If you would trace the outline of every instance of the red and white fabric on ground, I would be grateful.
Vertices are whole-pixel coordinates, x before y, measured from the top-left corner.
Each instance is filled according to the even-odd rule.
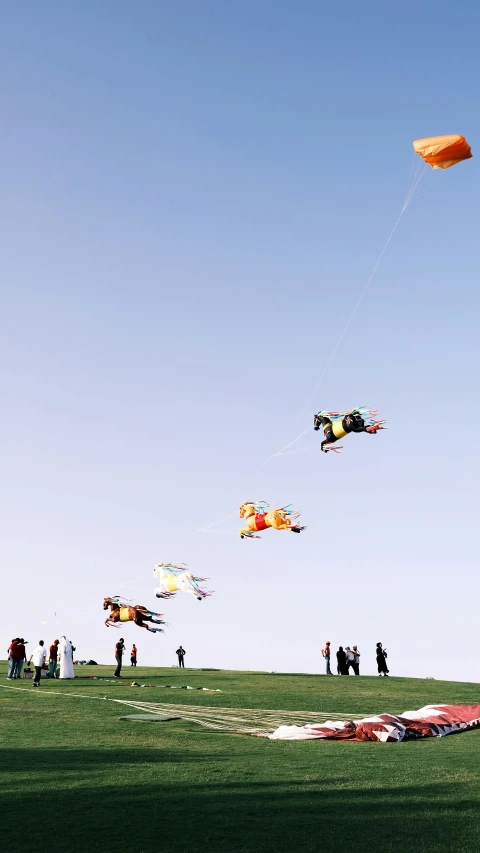
[[[289,739],[293,740],[314,739],[397,742],[410,739],[428,737],[439,737],[480,727],[480,704],[474,705],[428,705],[416,711],[407,711],[400,715],[382,714],[355,721],[329,721],[317,724],[308,724],[304,726],[281,726],[270,735],[270,739]]]

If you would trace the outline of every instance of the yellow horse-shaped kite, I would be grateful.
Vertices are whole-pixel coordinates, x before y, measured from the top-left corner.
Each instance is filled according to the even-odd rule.
[[[269,504],[264,503],[246,502],[240,506],[240,518],[245,518],[247,526],[240,530],[240,538],[262,538],[254,534],[269,527],[278,530],[287,530],[298,533],[305,529],[305,526],[299,526],[295,523],[299,516],[299,513],[289,508],[289,506],[273,510],[269,509]]]

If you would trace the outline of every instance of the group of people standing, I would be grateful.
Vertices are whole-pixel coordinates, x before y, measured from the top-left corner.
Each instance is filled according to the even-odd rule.
[[[123,661],[123,657],[125,650],[125,646],[124,639],[120,637],[120,640],[116,643],[115,647],[115,651],[116,669],[113,677],[121,678],[121,672]],[[136,667],[137,665],[137,648],[134,642],[133,644],[130,657],[130,665]]]
[[[21,678],[24,664],[26,660],[26,650],[25,645],[29,642],[17,637],[12,640],[8,650],[8,680],[18,679]]]
[[[121,676],[121,672],[123,661],[123,657],[125,650],[124,638],[122,638],[115,644],[115,651],[116,669],[113,677],[120,678]],[[181,645],[176,651],[178,661],[178,665],[180,668],[184,668],[184,656],[186,653]],[[131,666],[137,667],[137,648],[134,642],[131,652],[130,660]]]
[[[73,653],[75,649],[70,641],[64,635],[61,640],[55,639],[47,652],[44,641],[40,640],[29,659],[28,663],[33,662],[34,674],[33,687],[39,687],[42,673],[46,667],[47,657],[49,663],[47,677],[53,678],[57,677],[57,668],[60,663],[59,677],[63,679],[69,679],[74,677],[73,664]],[[22,638],[16,638],[11,641],[8,651],[8,680],[21,678],[24,665],[27,659],[25,646],[29,643]],[[31,669],[26,669],[24,674],[32,674]]]
[[[341,645],[336,653],[338,675],[349,675],[352,668],[354,675],[360,675],[360,659],[361,655],[356,644],[351,647],[346,645],[345,650]],[[388,676],[389,672],[386,662],[387,654],[386,649],[383,649],[382,643],[377,643],[376,648],[376,659],[379,676]],[[327,675],[333,675],[330,664],[331,656],[331,646],[330,641],[326,641],[325,647],[322,650],[322,655],[325,661]]]

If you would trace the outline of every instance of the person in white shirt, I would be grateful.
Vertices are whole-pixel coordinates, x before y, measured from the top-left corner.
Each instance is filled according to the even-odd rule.
[[[355,655],[351,648],[348,645],[345,650],[346,654],[347,664],[347,674],[349,674],[350,666],[353,670],[355,674]]]
[[[60,644],[60,679],[74,679],[73,658],[73,649],[71,641],[64,636],[62,636]]]
[[[34,688],[40,686],[41,674],[47,655],[47,652],[44,646],[44,641],[40,640],[38,645],[33,652],[33,662],[35,669],[35,674],[33,684]]]

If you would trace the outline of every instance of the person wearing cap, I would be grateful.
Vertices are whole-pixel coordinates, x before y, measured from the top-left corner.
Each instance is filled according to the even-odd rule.
[[[58,652],[59,640],[55,639],[49,650],[49,678],[56,678],[56,673],[58,658]]]
[[[33,662],[35,669],[35,674],[33,684],[34,688],[40,686],[41,676],[42,671],[47,655],[43,640],[39,640],[39,644],[33,653]]]
[[[346,646],[345,652],[346,654],[346,674],[350,675],[349,674],[350,667],[352,668],[355,674],[355,655],[350,646]]]
[[[326,641],[325,648],[322,649],[322,655],[325,660],[326,664],[326,674],[328,675],[332,675],[331,669],[330,666],[330,641]]]

